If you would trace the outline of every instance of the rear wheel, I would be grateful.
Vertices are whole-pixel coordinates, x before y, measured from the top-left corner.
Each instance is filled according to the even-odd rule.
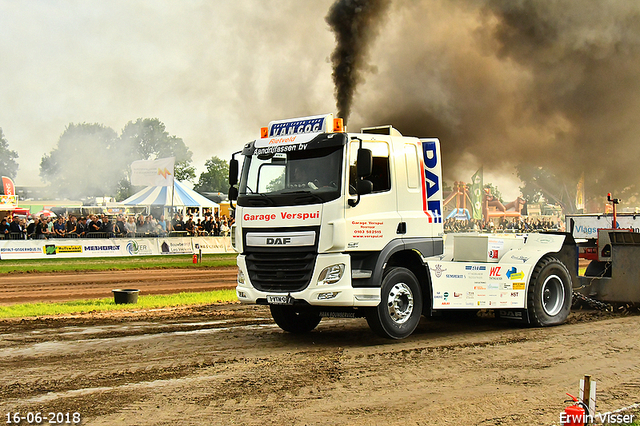
[[[414,274],[408,269],[400,267],[392,267],[384,276],[381,289],[381,303],[376,307],[371,309],[367,315],[367,321],[371,329],[379,336],[394,339],[401,339],[410,335],[418,325],[422,313],[423,301],[420,286]]]
[[[570,275],[565,265],[556,258],[549,256],[545,256],[538,263],[534,269],[529,287],[527,308],[531,325],[538,326],[548,326],[561,324],[565,322],[569,314],[572,301],[572,287]]]
[[[309,332],[317,327],[321,320],[320,316],[314,313],[304,310],[297,310],[292,306],[270,305],[271,315],[278,326],[285,331],[296,334]]]

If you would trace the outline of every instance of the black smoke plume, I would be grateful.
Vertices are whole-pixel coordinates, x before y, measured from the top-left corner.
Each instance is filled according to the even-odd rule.
[[[469,178],[481,164],[485,171],[514,175],[514,165],[542,167],[557,177],[572,193],[583,172],[588,195],[605,197],[607,192],[618,193],[626,188],[640,185],[640,3],[621,0],[582,2],[567,0],[538,1],[520,0],[471,0],[451,1],[415,0],[394,3],[369,54],[378,71],[359,86],[353,121],[352,127],[391,124],[406,135],[439,137],[442,144],[443,171],[447,181]],[[633,202],[630,192],[626,200]]]
[[[339,117],[343,118],[346,124],[350,115],[352,102],[357,84],[363,80],[362,72],[368,68],[366,62],[369,44],[377,34],[377,25],[390,3],[390,0],[338,0],[332,6],[326,18],[327,22],[334,31],[337,45],[331,56],[333,67],[333,78],[335,86],[335,93]]]

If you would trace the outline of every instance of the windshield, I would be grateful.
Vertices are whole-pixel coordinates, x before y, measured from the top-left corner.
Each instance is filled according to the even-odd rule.
[[[318,148],[306,147],[306,149],[275,153],[264,153],[264,150],[256,149],[252,154],[245,157],[239,189],[238,204],[242,206],[277,206],[315,204],[331,201],[340,197],[342,182],[343,145]]]

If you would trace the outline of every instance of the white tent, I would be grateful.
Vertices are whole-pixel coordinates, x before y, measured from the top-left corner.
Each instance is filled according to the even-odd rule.
[[[175,194],[172,195],[173,186],[150,186],[133,195],[122,202],[123,205],[132,206],[141,206],[158,207],[162,206],[168,208],[172,206],[179,208],[192,207],[199,207],[201,213],[203,208],[218,209],[219,205],[185,186],[182,182],[175,180]]]

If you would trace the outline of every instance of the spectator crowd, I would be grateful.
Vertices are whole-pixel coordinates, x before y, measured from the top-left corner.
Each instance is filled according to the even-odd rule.
[[[111,217],[105,214],[100,215],[92,214],[80,217],[73,215],[63,215],[53,218],[44,216],[31,215],[29,221],[16,215],[3,218],[0,223],[0,238],[9,239],[40,239],[63,238],[106,238],[129,237],[197,236],[229,236],[233,218],[221,217],[217,215],[207,214],[204,219],[193,220],[193,215],[188,215],[185,222],[183,215],[176,213],[173,219],[167,221],[162,214],[158,220],[151,214],[145,216],[144,214],[130,215],[121,214]]]
[[[564,231],[564,224],[559,220],[555,221],[547,218],[540,218],[523,217],[514,219],[504,218],[500,218],[497,223],[489,220],[485,221],[475,219],[467,220],[460,220],[453,218],[447,219],[444,224],[444,230],[448,233],[476,232],[525,233],[531,232],[554,231]]]

